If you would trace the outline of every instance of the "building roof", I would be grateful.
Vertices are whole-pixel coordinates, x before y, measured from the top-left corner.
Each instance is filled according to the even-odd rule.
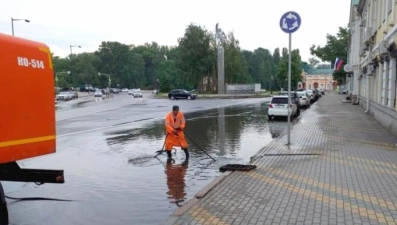
[[[332,72],[331,68],[317,69],[309,68],[308,71],[305,71],[309,74],[307,75],[320,75],[320,74],[322,75],[327,74],[331,75],[332,73]]]

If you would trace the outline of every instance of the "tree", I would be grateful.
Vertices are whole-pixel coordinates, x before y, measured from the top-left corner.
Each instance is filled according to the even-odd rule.
[[[179,45],[178,50],[178,54],[176,62],[177,67],[180,72],[178,75],[177,80],[180,83],[174,84],[178,87],[183,87],[191,89],[191,88],[199,86],[202,82],[203,78],[210,76],[212,71],[214,71],[216,67],[216,59],[215,50],[214,39],[213,35],[203,28],[194,24],[190,24],[187,28],[183,37],[178,40]]]
[[[301,57],[298,49],[296,49],[291,52],[291,88],[296,87],[298,83],[299,82],[300,82],[302,78],[301,76],[302,68],[301,61]],[[277,78],[278,82],[279,80],[279,85],[285,89],[287,88],[288,68],[288,54],[281,59],[278,69]]]
[[[112,42],[106,41],[108,42],[102,42],[95,54],[100,60],[101,64],[96,68],[98,72],[112,75],[115,82],[111,83],[119,83],[122,74],[131,74],[133,71],[124,70],[126,65],[128,65],[130,58],[130,46],[117,42]],[[122,85],[128,85],[123,83],[122,83]]]
[[[321,62],[319,60],[314,57],[310,57],[312,58],[309,58],[309,65],[313,68],[314,68]]]
[[[94,53],[82,53],[77,55],[76,54],[75,61],[73,72],[78,75],[74,77],[74,85],[90,84],[96,86],[107,87],[108,85],[108,77],[106,76],[100,77],[98,74],[98,70],[96,69],[100,66],[101,62],[97,55]]]
[[[334,65],[336,58],[341,58],[344,62],[348,61],[346,59],[349,46],[350,33],[348,28],[339,27],[339,30],[336,36],[328,34],[326,35],[327,43],[324,47],[313,45],[310,49],[311,54],[317,57],[323,61],[327,61],[331,62],[332,67]],[[337,80],[340,84],[344,82],[345,73],[342,67],[339,71],[334,71],[333,76],[334,80]]]
[[[224,51],[225,56],[224,61],[225,59],[225,82],[231,84],[247,83],[248,80],[250,80],[248,70],[249,65],[246,59],[243,54],[239,45],[239,41],[235,39],[233,32],[230,32],[226,41],[224,45],[225,53]]]

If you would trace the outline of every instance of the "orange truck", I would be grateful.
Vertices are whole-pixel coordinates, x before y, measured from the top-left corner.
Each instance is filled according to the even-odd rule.
[[[54,88],[54,72],[52,62],[52,56],[49,47],[42,43],[24,39],[0,33],[0,81],[2,92],[0,100],[0,181],[33,182],[42,184],[45,183],[64,183],[64,174],[63,170],[54,170],[30,169],[20,168],[16,161],[49,154],[56,152],[56,130],[55,111]],[[4,191],[0,182],[0,224],[8,224],[8,214]]]

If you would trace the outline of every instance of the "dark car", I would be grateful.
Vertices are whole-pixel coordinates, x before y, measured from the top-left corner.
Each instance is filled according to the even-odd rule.
[[[300,114],[301,105],[300,104],[299,96],[296,91],[290,91],[291,97],[293,97],[294,101],[294,102],[297,106],[297,116],[301,115]],[[288,95],[288,91],[282,91],[281,90],[280,95]]]
[[[173,89],[175,90],[171,90],[168,95],[168,98],[172,100],[179,99],[187,99],[192,100],[196,99],[197,95],[195,94],[193,94],[183,89]]]

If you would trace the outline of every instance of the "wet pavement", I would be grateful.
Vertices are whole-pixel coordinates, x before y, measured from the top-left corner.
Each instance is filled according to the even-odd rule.
[[[208,224],[236,225],[245,224],[261,225],[274,224],[316,225],[321,224],[337,225],[342,224],[350,225],[397,224],[397,171],[397,154],[396,137],[371,116],[365,113],[362,107],[342,102],[345,96],[332,93],[328,93],[309,109],[304,112],[291,131],[291,145],[287,146],[287,131],[283,131],[265,147],[256,154],[251,163],[258,167],[250,171],[236,171],[229,174],[202,198],[194,198],[190,208],[184,207],[173,214],[164,224],[193,224],[197,225]]]
[[[183,204],[216,177],[220,175],[218,167],[230,163],[247,163],[256,152],[271,141],[273,137],[277,137],[287,124],[283,122],[267,123],[265,99],[219,99],[207,100],[199,99],[191,101],[185,100],[172,101],[167,99],[154,99],[147,97],[137,99],[121,94],[111,99],[100,101],[91,100],[80,107],[72,107],[57,111],[57,153],[19,162],[20,166],[25,168],[64,169],[66,184],[47,184],[39,186],[29,183],[17,183],[3,182],[6,194],[12,197],[42,197],[72,199],[76,202],[30,201],[25,202],[9,201],[10,219],[11,224],[61,224],[158,224],[165,220],[179,205]],[[173,104],[178,104],[184,113],[187,120],[186,133],[200,146],[195,146],[191,140],[187,139],[190,145],[191,157],[187,163],[183,152],[177,149],[174,164],[167,163],[165,153],[154,159],[155,152],[161,149],[165,139],[163,119]],[[202,152],[201,148],[217,159],[215,162]]]

